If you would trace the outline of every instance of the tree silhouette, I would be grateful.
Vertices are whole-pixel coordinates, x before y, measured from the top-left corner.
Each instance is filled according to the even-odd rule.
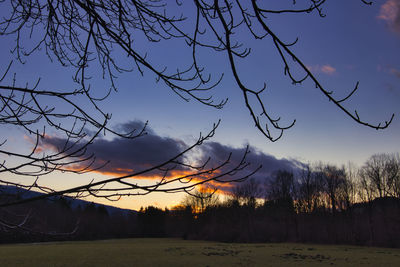
[[[306,212],[311,212],[318,207],[318,199],[320,198],[321,190],[321,185],[323,181],[318,176],[309,164],[307,164],[300,174],[298,180],[299,182],[297,192],[296,192],[298,200],[298,205],[299,211]]]
[[[366,192],[368,200],[378,197],[380,198],[389,196],[394,197],[399,197],[400,164],[399,155],[397,154],[375,154],[369,158],[361,169],[360,172],[361,185]]]
[[[205,211],[208,207],[210,207],[214,206],[218,204],[219,200],[218,196],[214,193],[217,191],[209,188],[201,188],[198,190],[194,190],[193,192],[189,192],[189,193],[183,200],[181,204],[185,207],[190,207],[194,214],[195,213],[201,213]]]
[[[269,182],[267,189],[267,199],[275,202],[280,205],[284,208],[293,208],[293,201],[295,197],[295,186],[294,177],[293,173],[285,170],[277,170],[273,175],[273,176]]]
[[[235,201],[241,205],[254,208],[254,206],[255,208],[257,203],[257,199],[261,198],[264,194],[263,189],[259,182],[258,182],[254,179],[251,178],[245,182],[237,185],[232,191],[232,196],[234,201]]]
[[[302,8],[295,1],[289,9],[272,10],[267,8],[267,4],[255,1],[210,1],[196,0],[189,2],[124,0],[98,1],[69,0],[65,1],[2,1],[2,10],[9,10],[9,15],[0,19],[0,35],[14,38],[12,53],[18,62],[24,63],[36,52],[42,49],[53,63],[75,70],[73,81],[78,85],[74,88],[44,88],[39,77],[37,81],[20,81],[17,74],[11,75],[14,62],[10,62],[0,79],[0,124],[12,125],[24,131],[33,141],[33,148],[25,153],[7,145],[8,139],[0,141],[0,154],[11,159],[0,162],[0,173],[35,178],[34,182],[29,184],[10,178],[0,180],[1,184],[40,189],[48,194],[44,197],[68,194],[75,197],[90,195],[116,200],[122,196],[146,194],[153,192],[187,192],[196,186],[210,181],[229,182],[242,180],[252,175],[259,168],[234,176],[249,165],[246,161],[247,149],[239,164],[230,167],[230,155],[221,165],[211,166],[207,161],[197,165],[182,161],[182,156],[213,136],[218,124],[214,125],[208,134],[201,135],[195,143],[184,148],[182,152],[148,169],[59,191],[39,184],[38,178],[55,171],[69,172],[81,174],[104,167],[95,163],[95,155],[88,153],[88,148],[104,132],[120,138],[131,139],[142,137],[146,132],[146,127],[123,132],[110,127],[111,115],[99,105],[112,91],[117,89],[116,81],[121,73],[136,71],[143,75],[150,73],[185,101],[193,99],[207,106],[219,109],[225,105],[228,98],[215,101],[210,90],[217,88],[223,77],[223,72],[215,77],[202,63],[199,50],[227,54],[226,66],[230,69],[237,86],[243,96],[243,102],[258,130],[269,140],[277,141],[285,130],[293,126],[295,121],[286,125],[280,124],[280,118],[274,118],[265,103],[262,96],[265,86],[261,89],[253,88],[242,78],[238,68],[239,62],[250,54],[250,48],[244,48],[237,33],[244,28],[253,38],[272,42],[284,65],[284,73],[294,85],[310,79],[319,91],[348,116],[358,123],[377,129],[384,129],[392,122],[393,116],[383,124],[373,125],[361,119],[356,111],[351,112],[344,104],[358,88],[358,83],[344,99],[336,99],[306,66],[301,59],[291,48],[297,41],[288,44],[270,27],[266,18],[271,14],[297,13],[306,15],[315,12],[323,17],[322,7],[326,0],[310,0],[308,6]],[[139,39],[149,45],[174,40],[186,45],[190,52],[186,57],[187,66],[176,66],[174,62],[159,62],[151,56],[153,50],[143,51],[135,43]],[[110,90],[100,97],[98,90],[92,88],[90,72],[92,64],[101,67],[102,77],[110,83]],[[142,186],[132,183],[129,179],[156,170],[164,172],[164,177],[152,185]],[[49,128],[64,138],[64,142],[55,152],[43,149],[44,140],[48,137]],[[190,173],[166,180],[171,171],[185,167]],[[298,78],[293,67],[301,68],[305,76]],[[70,166],[78,163],[82,168],[74,169]],[[121,60],[121,55],[127,56],[127,60]],[[0,204],[6,206],[17,202]]]

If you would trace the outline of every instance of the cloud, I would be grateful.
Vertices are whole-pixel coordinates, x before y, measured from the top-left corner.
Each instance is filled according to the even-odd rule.
[[[125,132],[123,133],[132,132],[133,130],[133,134],[137,134],[141,132],[144,128],[146,133],[151,135],[155,135],[154,131],[149,127],[147,127],[146,123],[143,122],[139,120],[133,120],[135,121],[131,121],[117,125],[116,130],[119,132]]]
[[[109,162],[106,166],[97,171],[103,174],[118,176],[126,175],[133,172],[141,171],[160,164],[178,154],[183,150],[184,142],[167,137],[162,137],[154,133],[152,129],[146,127],[147,134],[131,140],[119,137],[109,140],[102,138],[96,138],[92,144],[87,149],[85,155],[95,155],[96,160],[93,166],[95,168]],[[47,150],[60,151],[66,143],[66,139],[48,136],[40,141],[39,151]],[[143,122],[133,121],[118,126],[117,128],[127,131],[131,131],[136,128],[139,132],[143,127]],[[71,168],[75,170],[79,170],[87,165],[87,161],[81,163],[72,165]],[[159,171],[158,173],[149,173],[148,175],[158,176],[163,174]],[[177,170],[184,170],[182,167]]]
[[[321,68],[321,72],[325,73],[326,74],[331,75],[336,72],[336,69],[333,67],[329,65],[323,65]]]
[[[302,167],[302,163],[291,159],[279,159],[269,154],[263,152],[252,146],[249,146],[250,153],[246,156],[246,162],[251,163],[250,168],[244,171],[244,174],[249,173],[257,167],[262,165],[262,168],[251,177],[262,185],[265,185],[266,183],[277,170],[285,170],[295,172]],[[210,157],[215,165],[224,161],[230,153],[232,153],[232,157],[230,161],[233,165],[237,165],[245,152],[245,148],[234,148],[230,146],[223,145],[217,142],[206,142],[201,148],[204,157]],[[231,188],[225,188],[221,185],[212,183],[212,186],[214,186],[225,192],[230,191]]]
[[[324,64],[326,65],[319,65],[307,66],[308,69],[313,72],[318,73],[323,73],[329,75],[334,75],[332,74],[336,73],[336,69],[332,66],[328,64]]]
[[[400,78],[400,70],[393,68],[392,68],[388,71],[390,71],[390,73],[394,75],[398,78]]]
[[[400,78],[400,70],[397,68],[390,65],[384,65],[378,64],[377,66],[377,70],[378,72],[382,72],[390,74],[396,76],[398,78]]]
[[[400,79],[400,70],[390,65],[383,65],[379,64],[378,66],[377,64],[377,71],[380,72],[387,74],[392,75],[397,78]],[[399,96],[399,92],[397,86],[391,82],[388,81],[384,83],[384,88],[388,90],[387,91],[393,94],[397,97]]]
[[[187,146],[183,141],[157,135],[151,128],[145,127],[148,134],[131,140],[117,137],[111,140],[100,138],[95,139],[93,143],[87,149],[87,155],[92,154],[97,158],[94,168],[108,161],[108,164],[95,172],[106,175],[121,176],[140,171],[156,166],[164,162],[178,154]],[[205,142],[195,150],[180,158],[180,161],[186,162],[205,163],[210,158],[205,168],[215,167],[226,161],[232,152],[232,155],[228,165],[218,170],[216,173],[222,173],[239,164],[245,152],[245,148],[236,148],[215,142]],[[262,165],[262,169],[252,176],[255,179],[263,185],[270,178],[273,172],[282,169],[292,171],[299,169],[300,163],[294,160],[284,159],[278,159],[271,155],[264,153],[256,148],[250,146],[250,151],[245,160],[252,165],[232,177],[224,177],[221,181],[242,177],[250,173],[259,166]],[[40,143],[40,151],[47,150],[59,151],[65,145],[66,140],[61,138],[46,136]],[[194,171],[185,166],[180,166],[169,173],[167,178],[171,178],[192,173]],[[134,121],[119,125],[119,129],[127,130],[136,129],[142,129],[143,123],[138,121]],[[212,181],[209,186],[220,189],[223,192],[229,192],[232,188],[233,184]],[[159,179],[164,175],[164,171],[157,170],[134,178],[155,179]],[[208,173],[203,175],[195,177],[194,181],[201,181],[210,177]],[[78,170],[84,167],[85,163],[72,165],[71,169]]]
[[[399,34],[400,34],[400,0],[388,0],[380,7],[380,12],[377,18],[383,20],[387,23],[390,28],[390,29]]]

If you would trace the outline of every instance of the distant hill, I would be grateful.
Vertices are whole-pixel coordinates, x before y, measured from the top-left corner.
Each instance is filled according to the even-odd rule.
[[[32,242],[64,240],[87,240],[117,238],[125,238],[137,236],[137,231],[135,227],[137,219],[137,212],[133,210],[116,208],[115,207],[62,196],[56,196],[1,208],[0,209],[0,243],[9,243]],[[23,189],[11,186],[0,185],[0,203],[9,202],[36,197],[43,195],[42,193]]]
[[[78,208],[78,207],[83,208],[87,207],[89,205],[93,205],[96,207],[104,207],[110,215],[119,214],[125,214],[137,213],[137,211],[129,209],[124,209],[108,205],[101,204],[89,201],[62,196],[58,196],[54,197],[50,197],[46,200],[51,201],[56,201],[62,199],[68,202],[69,206],[74,210]],[[14,186],[10,186],[0,185],[0,195],[6,195],[18,197],[22,199],[26,199],[36,197],[45,194],[31,190],[28,190]]]

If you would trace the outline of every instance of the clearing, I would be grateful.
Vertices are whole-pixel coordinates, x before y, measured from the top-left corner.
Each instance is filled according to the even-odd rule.
[[[200,266],[294,266],[400,266],[400,249],[346,246],[282,243],[240,244],[182,240],[176,239],[158,239],[144,238],[142,239],[130,239],[95,241],[62,242],[23,244],[0,245],[0,266],[188,266],[192,267]]]

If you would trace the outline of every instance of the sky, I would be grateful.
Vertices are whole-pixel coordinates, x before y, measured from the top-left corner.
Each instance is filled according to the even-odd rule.
[[[137,71],[119,74],[116,80],[117,92],[113,92],[100,106],[112,115],[111,125],[121,129],[139,128],[148,120],[148,135],[130,142],[111,136],[101,137],[90,149],[100,161],[112,161],[103,170],[83,175],[56,173],[41,178],[40,182],[60,189],[115,175],[122,175],[132,170],[137,171],[176,153],[186,144],[192,144],[201,133],[207,133],[217,121],[221,122],[213,138],[198,150],[194,158],[200,161],[209,156],[214,159],[222,159],[231,152],[239,156],[246,145],[250,145],[252,166],[262,164],[263,168],[254,177],[264,181],[273,171],[281,168],[297,169],[299,162],[310,163],[320,161],[340,166],[349,162],[361,166],[372,155],[378,153],[398,153],[400,149],[400,52],[400,0],[388,0],[374,1],[372,5],[366,5],[358,0],[327,1],[322,11],[327,16],[320,18],[317,13],[303,14],[271,14],[268,18],[269,26],[283,40],[289,43],[299,39],[292,49],[327,89],[340,99],[352,91],[358,81],[359,89],[344,105],[351,111],[356,110],[363,120],[375,125],[389,119],[394,112],[395,118],[387,129],[378,131],[358,124],[342,112],[308,81],[294,86],[288,77],[284,75],[284,66],[270,39],[254,40],[242,29],[238,29],[235,38],[252,49],[251,54],[243,60],[238,60],[238,70],[242,80],[253,88],[262,88],[264,81],[268,87],[261,96],[272,117],[281,117],[282,123],[288,125],[295,119],[297,124],[284,132],[283,137],[275,142],[269,141],[255,128],[240,91],[232,76],[226,53],[204,50],[199,50],[199,61],[216,81],[222,72],[225,73],[222,82],[209,93],[216,102],[229,98],[223,109],[211,108],[193,100],[186,102],[161,83],[156,83],[154,75],[146,71],[143,76]],[[55,61],[51,62],[42,50],[31,55],[24,64],[18,63],[11,51],[16,36],[2,36],[0,58],[3,63],[14,59],[11,71],[22,84],[28,80],[32,85],[40,76],[42,88],[68,88],[76,85],[71,81],[74,71],[69,67],[63,67]],[[173,69],[185,63],[192,53],[183,43],[171,40],[149,45],[142,37],[136,40],[138,51],[147,52],[149,60]],[[138,209],[142,206],[152,205],[163,207],[179,204],[183,194],[151,194],[145,197],[126,198],[109,204],[127,208]],[[7,145],[21,151],[32,145],[30,139],[22,129],[3,124],[0,130],[2,138],[9,140]],[[90,85],[101,93],[109,89],[109,81],[103,79],[101,70],[92,62]],[[47,149],[55,148],[64,137],[53,135],[47,141]],[[131,64],[126,57],[117,51],[115,55],[124,64]],[[186,14],[193,12],[191,4],[185,4],[180,9]],[[1,8],[0,15],[4,17],[9,9]],[[143,183],[151,181],[152,177],[141,177]],[[272,1],[271,6],[279,5],[279,1]],[[1,172],[0,177],[11,177]],[[300,5],[309,1],[297,1]],[[31,43],[27,37],[26,47]],[[0,70],[5,71],[6,63]],[[2,81],[9,84],[10,79]]]

